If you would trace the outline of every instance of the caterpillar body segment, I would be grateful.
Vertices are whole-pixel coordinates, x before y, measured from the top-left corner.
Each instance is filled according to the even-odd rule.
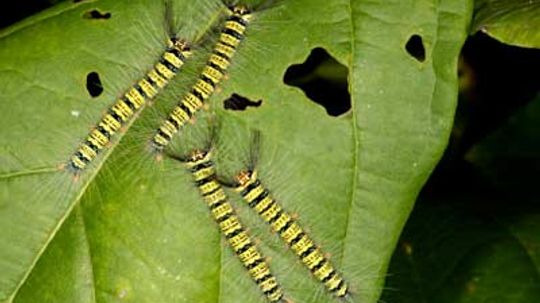
[[[191,89],[173,109],[164,123],[160,126],[152,139],[152,144],[156,150],[163,150],[170,142],[174,134],[191,119],[196,112],[202,108],[205,103],[214,92],[217,86],[224,77],[239,44],[243,40],[246,28],[251,18],[250,12],[242,6],[238,6],[231,9],[231,14],[226,20],[217,42],[200,76]],[[168,120],[172,125],[166,126]]]
[[[91,161],[98,155],[100,151],[106,147],[112,138],[118,131],[123,126],[144,106],[147,101],[155,97],[161,89],[165,87],[169,82],[179,71],[187,59],[192,54],[190,48],[186,42],[175,38],[171,38],[168,43],[169,45],[153,69],[148,72],[145,77],[132,87],[120,98],[112,105],[72,156],[69,161],[68,166],[70,170],[77,174],[84,170]]]
[[[325,256],[321,250],[305,232],[295,219],[284,210],[270,195],[269,191],[264,187],[258,178],[256,170],[243,170],[235,177],[236,185],[235,189],[242,196],[246,203],[258,213],[261,218],[271,226],[272,230],[280,236],[295,253],[316,279],[320,281],[329,291],[339,298],[349,300],[350,296],[348,286],[344,280]]]
[[[244,228],[228,199],[221,185],[217,180],[214,165],[211,159],[211,152],[196,150],[189,156],[187,160],[183,160],[186,166],[191,173],[203,199],[209,208],[222,233],[238,258],[249,273],[252,279],[259,287],[269,302],[276,302],[285,303],[283,296],[282,290],[275,277],[271,272],[269,266]]]

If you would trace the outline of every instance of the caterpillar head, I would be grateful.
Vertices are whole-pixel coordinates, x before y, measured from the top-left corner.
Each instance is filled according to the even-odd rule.
[[[242,187],[246,186],[249,183],[257,179],[257,175],[256,171],[255,171],[247,169],[239,172],[235,177],[235,181],[237,185],[237,186]]]

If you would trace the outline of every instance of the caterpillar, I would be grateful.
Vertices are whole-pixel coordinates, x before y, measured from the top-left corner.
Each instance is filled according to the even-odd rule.
[[[160,90],[164,88],[169,82],[179,71],[191,53],[189,45],[183,40],[175,38],[170,38],[168,42],[168,47],[162,55],[159,61],[155,64],[154,68],[147,73],[145,77],[132,87],[109,109],[73,155],[71,157],[68,165],[76,174],[85,169],[86,167],[110,141],[112,137],[122,126],[126,124],[135,113],[139,111],[146,102],[156,96]]]
[[[187,159],[183,159],[170,154],[171,157],[183,162],[191,173],[203,199],[210,209],[215,220],[218,224],[220,229],[235,253],[268,300],[270,302],[277,302],[284,303],[283,294],[279,284],[271,272],[268,265],[244,228],[228,199],[223,188],[217,180],[215,168],[210,151],[194,150]]]
[[[226,20],[218,40],[199,78],[191,89],[173,109],[167,118],[159,128],[152,139],[152,144],[156,150],[162,150],[168,145],[174,135],[186,122],[190,120],[197,111],[202,107],[204,103],[213,93],[218,83],[222,80],[234,54],[238,46],[243,39],[246,28],[251,18],[250,10],[243,6],[236,6],[231,9],[231,14]]]
[[[348,286],[344,280],[329,261],[324,255],[320,248],[316,246],[314,242],[304,231],[297,221],[283,209],[271,195],[258,178],[256,170],[245,169],[239,172],[235,177],[236,186],[235,189],[248,204],[251,208],[255,210],[264,221],[271,225],[273,231],[279,235],[296,254],[304,264],[318,280],[322,282],[329,291],[339,298],[349,300],[349,293]]]

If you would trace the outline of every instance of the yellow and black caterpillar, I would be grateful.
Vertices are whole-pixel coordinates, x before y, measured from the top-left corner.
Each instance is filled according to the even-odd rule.
[[[328,290],[340,298],[349,299],[349,292],[348,287],[344,280],[336,270],[320,249],[304,231],[295,219],[285,211],[282,208],[270,195],[269,191],[264,187],[258,178],[256,170],[244,170],[235,176],[235,190],[240,193],[243,198],[260,216],[266,222],[270,224],[274,232],[278,233],[287,244],[299,257],[304,265],[308,268],[315,277],[325,285]]]
[[[283,294],[281,289],[276,279],[271,273],[268,265],[242,225],[219,182],[217,181],[215,169],[214,165],[211,159],[211,151],[194,150],[187,160],[173,157],[178,160],[183,161],[191,173],[203,199],[207,204],[220,229],[235,253],[248,271],[252,278],[270,302],[277,302],[284,303]]]
[[[158,129],[152,140],[153,145],[157,150],[161,150],[167,146],[176,132],[188,121],[192,118],[195,113],[202,107],[204,103],[213,93],[218,83],[222,80],[234,54],[237,48],[244,36],[245,31],[251,17],[249,10],[242,6],[237,6],[232,9],[232,13],[226,20],[216,45],[215,45],[206,65],[203,70],[200,77],[192,88],[174,108],[162,125]]]
[[[70,169],[77,173],[84,169],[110,141],[112,137],[146,102],[156,96],[159,91],[166,86],[169,82],[179,71],[179,70],[191,54],[190,48],[186,42],[172,37],[167,44],[170,44],[152,70],[147,73],[145,77],[127,91],[107,112],[70,159],[68,165]]]

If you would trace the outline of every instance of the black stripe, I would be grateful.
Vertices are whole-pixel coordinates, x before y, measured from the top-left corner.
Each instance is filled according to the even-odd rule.
[[[219,218],[216,218],[216,220],[218,223],[222,223],[224,221],[228,219],[235,214],[232,212],[230,213],[229,213]]]
[[[222,31],[222,33],[224,33],[234,37],[235,38],[239,40],[241,40],[245,37],[242,34],[232,29],[228,28],[224,28]],[[220,42],[222,42],[221,40]]]
[[[213,190],[210,192],[203,194],[203,197],[211,196],[212,195],[219,191],[222,188],[218,186],[219,187],[217,187]]]
[[[173,54],[180,60],[183,62],[187,61],[186,60],[186,57],[184,56],[182,52],[175,47],[171,47],[167,49],[167,51]]]
[[[283,210],[281,208],[275,215],[274,217],[270,218],[271,219],[267,222],[270,224],[272,224],[283,214]]]
[[[212,210],[213,210],[225,204],[226,203],[226,199],[223,199],[218,201],[213,203],[213,204],[208,207]]]
[[[110,138],[112,134],[110,133],[104,128],[100,125],[98,123],[98,125],[96,129],[103,135],[108,139],[110,139]]]
[[[167,134],[160,129],[162,128],[158,128],[158,131],[157,131],[159,135],[160,135],[168,140],[170,140],[173,138],[171,137]]]
[[[249,204],[250,207],[254,208],[265,198],[269,195],[269,193],[265,188],[262,193],[253,199]],[[262,212],[263,211],[259,212],[262,213]]]
[[[305,233],[304,232],[300,232],[294,239],[292,239],[289,245],[291,246],[295,245],[298,241],[300,241],[303,236],[305,236]]]
[[[166,82],[170,81],[168,79],[168,78],[163,75],[157,68],[154,68],[155,72]]]
[[[252,243],[248,241],[246,244],[237,251],[235,252],[238,254],[240,254],[244,252],[248,249],[254,245]]]
[[[255,281],[258,284],[260,284],[269,279],[273,277],[272,275],[268,273],[269,274],[267,274],[264,276],[260,278]]]
[[[266,207],[259,212],[259,214],[262,214],[272,207],[272,205],[276,204],[276,203],[273,199]]]
[[[109,114],[112,116],[115,121],[122,125],[125,122],[111,109],[109,109]]]
[[[144,99],[148,99],[151,98],[147,95],[139,84],[135,84],[134,87],[143,97]]]
[[[136,110],[135,104],[130,100],[129,99],[126,95],[124,95],[121,100],[128,105],[128,107],[134,111]]]
[[[265,295],[269,295],[275,292],[279,289],[279,285],[275,285],[273,288],[264,292]]]
[[[309,248],[300,255],[300,258],[303,259],[306,257],[312,252],[316,249],[315,246],[316,245],[311,245]]]
[[[326,283],[328,281],[337,274],[335,270],[332,270],[328,275],[321,280],[322,283]]]
[[[254,189],[261,184],[260,180],[256,179],[255,182],[253,182],[247,186],[244,190],[241,191],[241,195],[244,196],[246,196],[250,191]]]
[[[172,72],[175,74],[178,72],[178,68],[176,68],[173,64],[168,61],[163,57],[162,57],[159,62],[161,63],[165,66]]]
[[[185,112],[188,116],[188,118],[191,118],[192,117],[194,113],[191,112],[189,108],[184,105],[183,102],[181,102],[176,105]]]
[[[170,116],[165,120],[171,123],[176,129],[177,131],[180,127],[180,126],[178,122]]]
[[[215,174],[212,173],[212,174],[202,179],[195,181],[195,184],[198,186],[196,187],[201,187],[207,183],[211,182],[211,181],[215,180]]]
[[[191,91],[192,94],[196,96],[196,97],[200,99],[199,100],[203,101],[205,100],[201,94],[195,89],[193,88]],[[188,109],[187,112],[187,113],[192,114],[194,114],[189,111]]]
[[[193,173],[202,169],[207,168],[212,166],[214,164],[210,161],[207,161],[200,163],[196,165],[189,169]]]
[[[243,228],[240,227],[229,234],[227,235],[226,236],[227,239],[230,239],[237,235],[243,231]]]
[[[85,143],[87,146],[91,148],[94,152],[98,153],[100,150],[100,148],[94,144],[94,143],[89,140],[86,140]]]
[[[216,49],[215,48],[213,53],[218,56],[225,60],[230,64],[231,58],[227,56],[227,54],[220,52]],[[219,42],[225,45],[234,49],[235,49],[235,47],[227,43],[221,42],[221,41]]]
[[[217,83],[215,83],[209,78],[204,75],[201,75],[200,79],[211,86],[213,88],[215,88],[216,84]]]
[[[344,282],[345,283],[343,279],[341,279],[337,286],[334,288],[328,290],[332,291],[336,291],[340,289],[344,286]],[[346,289],[345,293],[342,295],[343,297],[347,295],[348,293],[348,289]]]
[[[220,72],[221,74],[225,74],[225,71],[222,70],[221,67],[218,66],[210,61],[206,64]]]
[[[311,272],[315,273],[318,269],[320,269],[326,262],[327,264],[327,260],[324,258],[322,258],[319,263],[318,263],[315,265],[314,266],[311,270]]]
[[[262,258],[258,258],[250,264],[249,263],[246,267],[245,265],[246,269],[250,270],[254,268],[259,265],[259,264],[263,262]]]
[[[144,79],[155,89],[157,90],[160,87],[158,87],[156,82],[153,81],[155,80],[152,80],[150,76],[147,75]]]
[[[248,22],[244,19],[241,17],[237,15],[232,15],[227,18],[227,21],[234,21],[239,23],[244,26],[244,27],[248,25]]]
[[[289,219],[284,226],[277,231],[277,233],[281,235],[284,231],[285,231],[292,225],[293,221],[292,219]]]
[[[80,151],[76,153],[75,156],[80,160],[86,164],[90,162],[90,159],[87,159]]]

